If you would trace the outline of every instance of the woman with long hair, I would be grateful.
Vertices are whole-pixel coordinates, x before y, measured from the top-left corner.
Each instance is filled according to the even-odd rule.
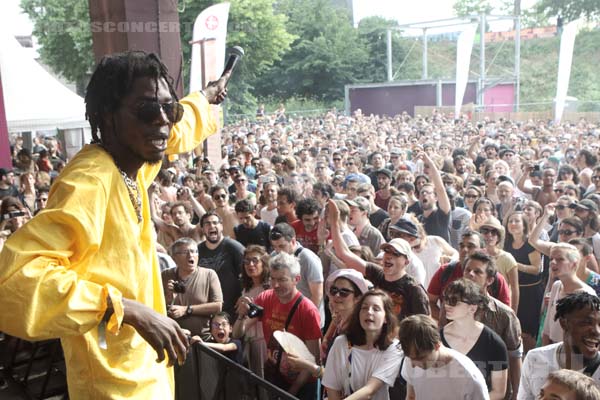
[[[19,199],[23,205],[27,207],[32,215],[36,210],[36,203],[37,193],[35,187],[35,178],[33,172],[27,172],[20,175],[19,180],[20,184],[19,193]]]
[[[371,285],[360,272],[350,269],[338,269],[331,274],[327,279],[326,284],[326,292],[329,300],[328,304],[332,315],[332,320],[323,338],[321,346],[321,361],[324,364],[335,339],[344,332],[350,318],[355,307],[362,295],[368,291]],[[319,365],[292,354],[288,354],[288,362],[291,368],[297,371],[304,370],[310,371],[315,377],[322,376],[324,370]]]
[[[466,189],[464,193],[464,201],[465,207],[474,214],[474,206],[477,200],[482,197],[482,192],[480,188],[474,185],[469,185]]]
[[[444,291],[444,306],[447,319],[452,321],[443,327],[440,333],[442,343],[447,347],[455,350],[469,357],[478,367],[485,378],[491,400],[504,399],[507,386],[508,372],[508,354],[507,349],[503,341],[494,331],[475,319],[475,314],[487,306],[488,301],[478,285],[468,279],[462,278],[449,284]]]
[[[408,200],[405,195],[395,195],[390,198],[387,210],[389,217],[383,220],[383,221],[378,228],[388,243],[391,239],[388,230],[390,226],[396,223],[406,212],[408,205]]]
[[[495,206],[491,199],[485,197],[481,197],[473,204],[473,213],[469,222],[469,229],[476,231],[478,231],[480,225],[491,217],[497,217],[497,212]]]
[[[396,338],[398,334],[398,322],[392,308],[392,301],[385,292],[378,290],[370,290],[362,296],[353,311],[344,334],[340,336],[335,340],[328,357],[323,379],[323,384],[327,390],[328,399],[332,400],[347,399],[364,399],[389,400],[388,387],[393,385],[395,379],[399,372],[401,351]]]
[[[541,307],[544,295],[544,284],[542,274],[542,254],[528,242],[529,223],[522,212],[516,211],[508,215],[505,226],[506,232],[506,237],[504,245],[504,250],[510,253],[517,262],[520,299],[517,314],[521,324],[524,348],[526,352],[535,347],[537,336],[539,329]]]
[[[270,287],[270,274],[269,263],[270,257],[263,246],[255,245],[248,245],[245,250],[243,256],[243,266],[241,275],[242,295],[236,305],[236,312],[242,301],[252,303],[254,298]],[[263,366],[266,360],[267,354],[266,345],[262,328],[262,324],[253,324],[251,327],[247,328],[244,337],[244,356],[250,369],[260,377],[264,376]],[[234,334],[236,333],[234,324]]]

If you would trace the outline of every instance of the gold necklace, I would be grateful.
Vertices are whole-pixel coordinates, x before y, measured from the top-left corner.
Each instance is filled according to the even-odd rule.
[[[123,178],[125,184],[128,191],[129,197],[132,204],[136,213],[137,218],[139,223],[143,222],[142,221],[142,217],[141,210],[142,206],[140,192],[136,181],[132,180],[126,173],[117,166],[118,170]]]

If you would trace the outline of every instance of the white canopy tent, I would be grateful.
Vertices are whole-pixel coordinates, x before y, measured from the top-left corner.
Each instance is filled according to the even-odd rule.
[[[22,47],[14,37],[6,32],[0,31],[0,72],[2,79],[7,120],[9,132],[25,132],[89,128],[89,124],[85,119],[85,106],[83,98],[72,92],[56,79],[33,59],[26,49]]]

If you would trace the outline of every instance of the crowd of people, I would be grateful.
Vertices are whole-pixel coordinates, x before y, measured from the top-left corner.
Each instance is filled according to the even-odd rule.
[[[276,114],[257,113],[257,118],[227,125],[222,129],[222,163],[216,164],[191,152],[165,158],[155,180],[138,187],[123,174],[127,190],[119,209],[133,205],[139,224],[149,220],[154,240],[145,250],[157,249],[163,291],[168,317],[190,333],[191,342],[211,347],[301,399],[314,399],[323,391],[329,399],[536,399],[600,399],[600,265],[600,126],[585,120],[557,125],[543,121],[529,121],[453,119],[436,111],[431,116],[365,116],[358,110],[350,116],[331,111],[319,117],[287,117],[282,106]],[[15,135],[12,139],[13,169],[0,169],[0,244],[12,251],[11,238],[37,213],[51,221],[58,202],[46,208],[47,200],[71,190],[92,194],[88,176],[76,186],[50,186],[70,164],[54,138],[36,138],[32,144]],[[103,245],[93,231],[95,220],[84,214],[70,216],[79,221],[73,230],[46,231],[46,235],[82,235],[68,244],[75,254],[97,251]],[[304,342],[313,358],[285,350],[276,337],[277,330],[292,333]],[[103,259],[112,263],[128,251],[119,242],[141,234],[134,230],[112,236],[113,253]],[[60,257],[68,273],[80,267],[68,250],[49,247],[45,257]],[[119,231],[118,216],[107,215],[115,230]],[[118,296],[105,287],[113,304]],[[93,327],[82,322],[81,335]],[[34,328],[23,335],[35,337]],[[52,328],[41,335],[53,336]]]

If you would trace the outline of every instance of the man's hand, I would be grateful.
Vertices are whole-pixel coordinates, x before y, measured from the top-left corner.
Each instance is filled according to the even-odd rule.
[[[179,305],[170,305],[168,309],[168,314],[170,318],[177,319],[182,317],[186,315],[187,306]]]
[[[186,356],[189,349],[189,345],[187,337],[185,333],[174,320],[160,314],[149,307],[133,300],[123,298],[124,314],[123,323],[130,325],[139,333],[142,338],[152,346],[157,353],[157,362],[162,362],[165,358],[165,350],[169,359],[168,365],[171,366],[178,362],[180,366],[185,362]]]
[[[232,73],[227,73],[220,78],[216,81],[209,82],[207,86],[204,90],[205,95],[209,103],[217,105],[221,103],[225,98],[227,94],[226,86],[229,79]]]
[[[337,205],[333,199],[329,199],[327,202],[326,208],[326,212],[325,212],[327,224],[330,228],[338,226],[340,217],[340,213],[339,209]]]

